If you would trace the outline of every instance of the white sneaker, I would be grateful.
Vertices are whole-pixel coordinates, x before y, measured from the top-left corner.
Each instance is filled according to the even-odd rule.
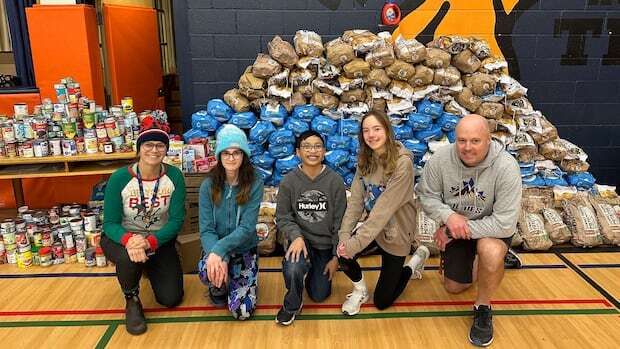
[[[342,312],[346,315],[352,316],[358,314],[362,305],[368,301],[369,297],[367,290],[359,290],[354,288],[352,292],[346,296],[346,299],[342,306]]]
[[[428,248],[426,246],[420,245],[417,249],[412,257],[417,256],[422,261],[418,263],[417,264],[413,270],[411,277],[411,279],[422,279],[422,273],[424,269],[425,263],[429,257],[430,256],[430,252]]]

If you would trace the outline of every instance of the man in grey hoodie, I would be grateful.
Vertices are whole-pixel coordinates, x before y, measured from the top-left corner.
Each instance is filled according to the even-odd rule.
[[[493,332],[490,299],[500,284],[504,273],[504,259],[516,227],[521,204],[521,180],[518,163],[498,142],[492,141],[486,119],[474,114],[463,117],[456,128],[456,143],[440,148],[426,163],[417,191],[424,211],[433,219],[441,224],[435,235],[435,240],[442,253],[442,262],[445,288],[449,293],[458,294],[469,288],[474,280],[478,279],[478,292],[474,307],[474,321],[469,334],[470,343],[479,346],[487,346],[492,342]]]
[[[304,285],[312,301],[321,302],[331,294],[331,280],[338,267],[336,252],[338,241],[338,233],[347,203],[345,187],[342,177],[322,163],[325,155],[324,142],[320,134],[314,131],[305,131],[297,140],[296,151],[303,164],[285,175],[279,187],[276,212],[276,223],[279,230],[284,233],[290,244],[283,260],[283,273],[287,290],[282,307],[276,317],[276,322],[281,325],[290,325],[302,307],[302,297]]]

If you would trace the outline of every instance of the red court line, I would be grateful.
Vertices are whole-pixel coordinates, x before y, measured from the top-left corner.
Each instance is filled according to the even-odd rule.
[[[20,316],[43,315],[91,315],[114,314],[122,314],[126,311],[123,309],[93,309],[91,310],[43,310],[21,311],[4,311],[0,312],[0,316]],[[612,306],[606,299],[561,299],[559,300],[500,300],[492,301],[492,304],[499,305],[538,305],[561,304],[601,304],[608,308]],[[412,307],[435,306],[469,306],[473,305],[473,301],[421,301],[417,302],[396,302],[391,307]],[[144,309],[145,313],[187,312],[192,311],[206,311],[221,310],[223,309],[212,306],[185,306],[187,307],[163,308],[148,308]],[[305,304],[304,309],[340,309],[341,304]],[[281,308],[281,304],[259,304],[256,309],[268,310]],[[366,303],[362,307],[367,308],[374,307],[373,303]]]

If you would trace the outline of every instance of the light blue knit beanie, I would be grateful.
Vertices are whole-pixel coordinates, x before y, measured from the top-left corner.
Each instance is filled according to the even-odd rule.
[[[218,159],[221,152],[229,148],[237,148],[241,150],[249,157],[251,156],[247,138],[245,134],[242,130],[235,126],[230,124],[227,124],[222,127],[216,135],[216,146],[215,155]]]

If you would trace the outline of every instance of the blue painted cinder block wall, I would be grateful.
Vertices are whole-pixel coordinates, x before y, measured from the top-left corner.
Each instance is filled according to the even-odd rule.
[[[590,155],[591,171],[601,183],[620,185],[620,0],[520,0],[509,15],[503,10],[504,2],[500,0],[464,0],[458,1],[406,0],[397,2],[403,11],[403,15],[428,9],[429,4],[436,3],[440,6],[435,17],[417,37],[421,42],[428,43],[445,14],[464,6],[494,9],[496,17],[495,31],[497,40],[510,66],[511,75],[518,78],[529,90],[528,96],[536,108],[540,110],[557,126],[560,136],[580,145]],[[210,98],[221,98],[226,90],[233,88],[245,68],[253,63],[257,53],[267,51],[267,44],[276,34],[292,42],[292,37],[298,29],[312,30],[322,35],[325,42],[342,34],[345,30],[355,28],[377,31],[383,0],[265,0],[174,0],[174,8],[178,69],[180,77],[182,106],[185,129],[190,128],[190,113],[204,106]]]

